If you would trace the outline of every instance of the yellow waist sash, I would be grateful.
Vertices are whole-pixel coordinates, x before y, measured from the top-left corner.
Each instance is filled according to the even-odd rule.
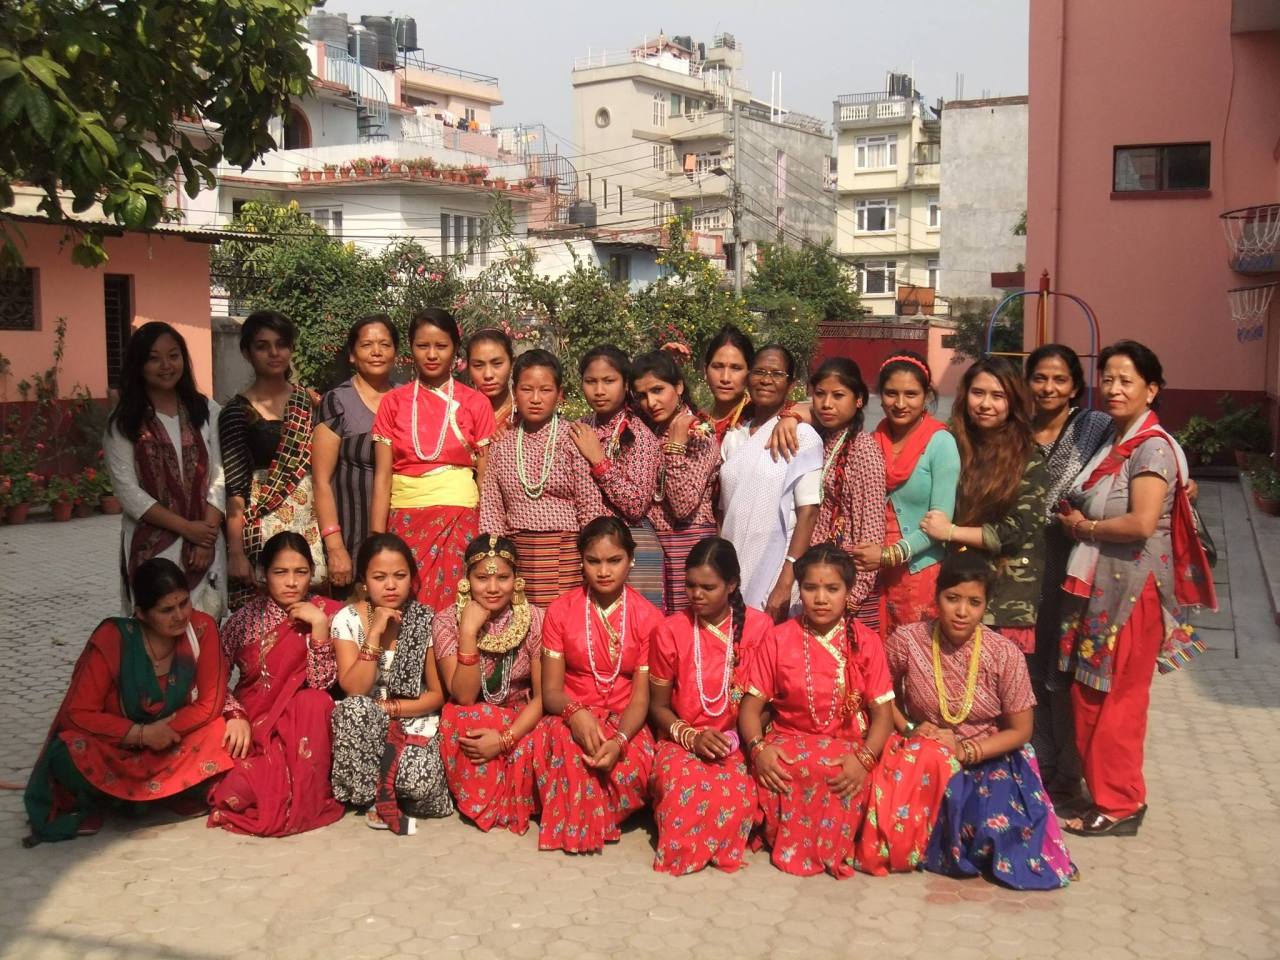
[[[473,471],[468,467],[448,466],[424,476],[393,475],[392,482],[390,508],[409,509],[442,506],[449,506],[473,508],[479,504],[479,492]]]

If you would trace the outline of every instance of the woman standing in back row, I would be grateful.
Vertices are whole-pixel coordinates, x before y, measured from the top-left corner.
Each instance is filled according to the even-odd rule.
[[[429,307],[415,316],[409,326],[409,339],[416,369],[414,381],[392,390],[380,403],[372,434],[375,445],[375,474],[370,528],[374,533],[393,532],[413,549],[419,576],[417,600],[434,611],[451,602],[457,582],[465,575],[464,551],[477,532],[479,493],[477,474],[483,475],[487,451],[495,428],[492,407],[487,397],[453,379],[453,365],[462,336],[456,320],[446,311]]]

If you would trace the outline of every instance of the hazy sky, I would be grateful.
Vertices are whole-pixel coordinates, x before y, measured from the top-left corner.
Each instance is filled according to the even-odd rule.
[[[886,70],[915,71],[916,85],[928,102],[956,97],[956,74],[963,74],[965,98],[1027,93],[1028,0],[793,0],[781,2],[742,0],[736,4],[659,0],[622,3],[550,0],[528,3],[437,3],[424,0],[327,0],[327,12],[411,16],[416,18],[418,41],[429,61],[499,77],[505,102],[494,114],[497,125],[542,122],[568,146],[572,136],[570,73],[574,60],[592,50],[624,50],[661,31],[710,43],[713,34],[731,32],[745,49],[746,67],[753,95],[768,100],[771,70],[783,73],[784,106],[831,120],[831,102],[837,94],[882,89]]]

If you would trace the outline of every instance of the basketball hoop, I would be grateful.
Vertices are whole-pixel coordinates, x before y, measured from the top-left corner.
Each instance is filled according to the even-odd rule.
[[[1268,204],[1235,209],[1219,215],[1231,254],[1230,262],[1234,271],[1245,274],[1274,272],[1280,269],[1280,204]]]
[[[1257,341],[1263,337],[1270,304],[1276,287],[1280,284],[1280,280],[1269,283],[1235,288],[1228,291],[1232,317],[1236,324],[1238,341],[1242,343]]]

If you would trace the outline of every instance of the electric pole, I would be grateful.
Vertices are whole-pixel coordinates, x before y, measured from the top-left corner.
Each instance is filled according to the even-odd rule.
[[[738,162],[740,146],[740,105],[735,102],[732,110],[733,130],[733,161],[731,169],[733,232],[734,252],[734,289],[736,297],[741,298],[743,283],[743,256],[741,223],[742,209],[742,201]]]

